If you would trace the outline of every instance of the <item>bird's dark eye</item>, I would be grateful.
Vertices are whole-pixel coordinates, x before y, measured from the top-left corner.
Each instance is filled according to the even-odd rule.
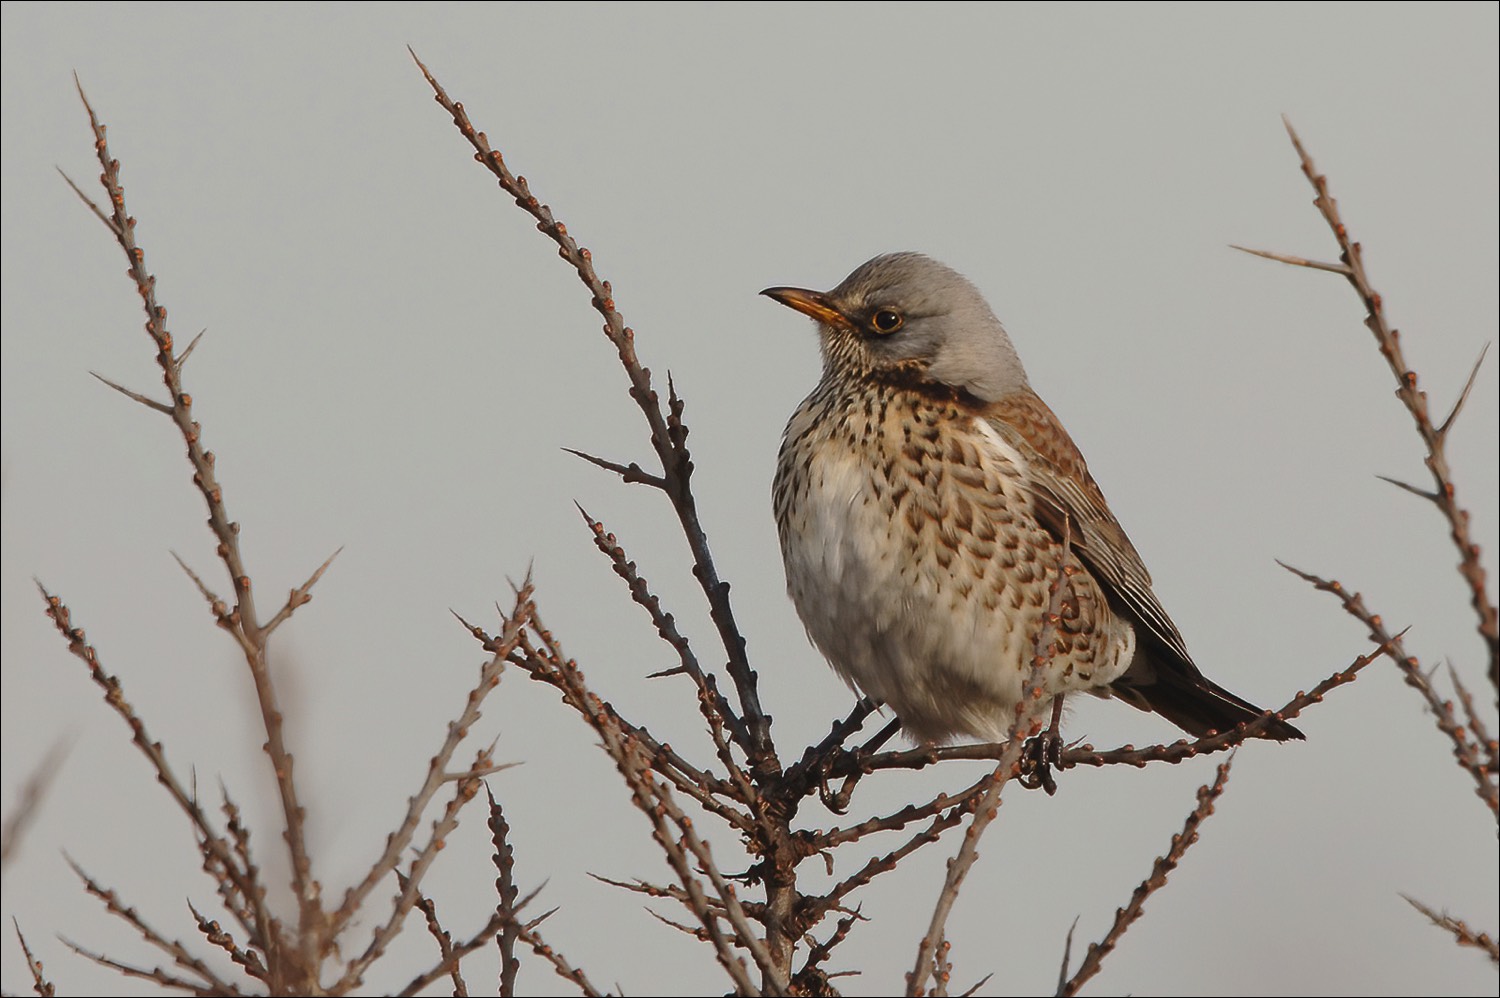
[[[876,311],[872,317],[872,325],[877,332],[884,334],[890,334],[900,329],[904,323],[904,318],[900,312],[889,308],[883,308]]]

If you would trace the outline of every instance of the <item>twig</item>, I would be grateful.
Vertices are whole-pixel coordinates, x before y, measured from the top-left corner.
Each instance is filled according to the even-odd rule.
[[[94,880],[71,858],[66,860],[74,872],[83,882],[88,893],[102,901],[109,913],[130,924],[146,942],[168,955],[179,968],[197,975],[208,989],[225,994],[241,994],[234,985],[221,979],[205,964],[190,953],[182,943],[168,939],[147,924],[134,908],[121,903],[113,890],[105,888]]]
[[[1308,707],[1322,701],[1329,691],[1353,681],[1365,667],[1388,652],[1392,645],[1385,641],[1372,652],[1355,658],[1347,667],[1335,672],[1309,691],[1299,693],[1280,708],[1229,732],[1193,739],[1140,747],[1128,745],[1109,750],[1098,750],[1086,744],[1066,749],[1061,753],[1059,768],[1066,769],[1078,766],[1102,767],[1112,765],[1127,765],[1140,769],[1153,762],[1179,763],[1200,756],[1229,750],[1248,740],[1277,720],[1289,720],[1298,716]],[[1007,742],[955,746],[927,747],[881,754],[867,761],[866,767],[873,770],[900,768],[919,769],[948,760],[983,760],[1001,758]],[[1405,630],[1392,637],[1392,641],[1405,634]]]
[[[245,950],[237,944],[230,933],[224,930],[218,921],[206,917],[189,901],[188,907],[196,922],[200,931],[208,942],[224,951],[234,963],[240,966],[252,977],[263,982],[270,983],[270,976],[264,964],[254,950]]]
[[[92,679],[104,692],[104,700],[129,727],[133,742],[155,771],[157,779],[192,823],[196,831],[205,866],[219,879],[222,893],[231,891],[244,901],[244,906],[231,906],[231,910],[242,912],[248,907],[248,917],[242,917],[242,923],[258,945],[270,946],[271,940],[271,918],[263,902],[263,891],[253,870],[242,865],[235,851],[209,821],[196,799],[180,782],[168,763],[161,743],[151,738],[144,724],[126,699],[120,681],[105,671],[93,646],[87,643],[85,630],[74,625],[69,608],[37,582],[49,615],[59,631],[69,642],[69,651],[86,665]]]
[[[1079,919],[1076,917],[1070,926],[1065,939],[1065,945],[1058,976],[1056,993],[1061,993],[1066,985],[1069,975],[1069,970],[1074,936]]]
[[[716,867],[708,849],[674,799],[670,790],[653,776],[656,753],[648,750],[636,735],[626,733],[620,718],[587,688],[575,663],[564,655],[551,633],[535,615],[531,624],[539,645],[533,647],[523,638],[523,650],[532,661],[532,669],[555,676],[569,698],[600,735],[603,746],[630,788],[633,801],[651,823],[653,836],[688,896],[687,906],[706,931],[719,960],[741,994],[760,994],[734,950],[734,942],[748,950],[762,974],[766,992],[785,994],[788,981],[750,925],[733,889]],[[722,914],[710,905],[710,895],[694,869],[695,864],[708,879],[713,895],[722,906]],[[733,941],[722,933],[721,917],[729,922],[736,934]]]
[[[497,939],[501,959],[500,980],[500,994],[507,998],[515,995],[515,981],[520,965],[515,956],[515,942],[519,937],[521,925],[519,921],[518,890],[514,882],[514,852],[509,840],[509,826],[505,819],[501,805],[486,785],[489,808],[488,824],[494,848],[493,862],[497,870],[495,885],[498,896],[497,911],[505,920]]]
[[[127,977],[149,980],[163,987],[175,989],[206,998],[225,994],[240,995],[238,991],[222,992],[174,975],[160,967],[148,969],[124,963],[86,948],[64,937],[59,937],[61,942],[75,953],[99,965],[113,970]]]
[[[1318,172],[1314,162],[1288,120],[1282,119],[1300,161],[1302,170],[1316,193],[1315,203],[1339,245],[1342,268],[1258,251],[1249,251],[1295,265],[1341,272],[1354,288],[1366,310],[1365,326],[1370,330],[1398,385],[1396,393],[1407,409],[1427,451],[1425,462],[1435,484],[1431,492],[1404,487],[1433,502],[1449,524],[1450,538],[1460,554],[1460,573],[1470,589],[1470,600],[1478,620],[1477,629],[1488,650],[1488,677],[1500,695],[1500,618],[1488,592],[1478,545],[1471,538],[1468,513],[1458,504],[1453,480],[1445,455],[1445,442],[1484,358],[1483,351],[1448,416],[1437,427],[1432,422],[1426,393],[1418,389],[1418,376],[1404,358],[1398,331],[1388,325],[1382,296],[1372,287],[1365,271],[1360,244],[1352,239],[1329,189],[1326,176]]]
[[[572,237],[565,226],[531,192],[525,178],[511,173],[500,152],[492,149],[485,134],[474,127],[461,103],[455,102],[413,51],[411,55],[434,92],[436,101],[450,114],[456,127],[476,152],[475,160],[488,169],[517,205],[537,220],[537,228],[557,244],[560,256],[572,267],[590,292],[593,308],[604,318],[604,333],[615,348],[630,381],[630,393],[646,419],[654,449],[662,463],[662,486],[671,500],[693,556],[695,573],[709,604],[711,616],[728,656],[727,670],[736,687],[745,723],[745,743],[740,746],[752,760],[751,771],[766,776],[781,771],[769,733],[770,719],[759,702],[756,675],[749,665],[743,637],[738,627],[729,598],[729,586],[719,578],[689,484],[693,466],[686,444],[687,431],[681,420],[681,400],[669,382],[669,410],[664,414],[648,368],[641,364],[635,352],[634,333],[617,310],[611,286],[596,274],[591,253]]]
[[[1128,904],[1117,911],[1113,925],[1100,942],[1089,946],[1079,968],[1072,977],[1060,983],[1056,993],[1059,998],[1076,995],[1083,984],[1098,973],[1103,960],[1118,944],[1124,933],[1141,915],[1145,901],[1156,891],[1165,885],[1167,877],[1178,865],[1188,849],[1198,840],[1198,829],[1214,809],[1215,803],[1224,790],[1233,756],[1218,766],[1214,783],[1199,788],[1197,795],[1198,802],[1185,821],[1182,832],[1173,836],[1168,852],[1154,861],[1150,875],[1135,889]],[[1069,947],[1072,934],[1069,930]]]
[[[284,837],[291,857],[292,887],[299,909],[299,958],[286,983],[294,989],[314,987],[323,914],[320,903],[321,890],[314,878],[305,838],[305,813],[298,796],[294,774],[294,760],[285,743],[282,714],[272,682],[265,644],[267,634],[256,614],[250,578],[239,549],[239,525],[230,520],[214,470],[215,456],[203,446],[201,426],[193,416],[191,396],[182,385],[180,359],[174,355],[174,341],[167,325],[167,310],[157,302],[155,277],[146,269],[144,251],[135,240],[135,219],[128,214],[117,161],[110,153],[105,130],[76,77],[78,92],[89,117],[110,211],[106,213],[69,180],[68,184],[109,229],[129,261],[129,272],[146,313],[146,330],[153,342],[171,407],[165,411],[142,396],[138,400],[169,415],[184,440],[193,473],[192,480],[208,506],[210,528],[217,541],[217,552],[226,569],[235,593],[235,608],[227,616],[231,631],[241,646],[253,680],[266,736],[264,747],[274,774],[284,818]]]
[[[1399,667],[1407,684],[1420,693],[1433,713],[1437,727],[1450,741],[1455,761],[1474,781],[1477,794],[1500,822],[1500,786],[1491,775],[1481,754],[1486,752],[1485,746],[1477,742],[1457,719],[1452,703],[1437,695],[1417,658],[1407,654],[1400,635],[1389,635],[1381,616],[1367,609],[1360,593],[1350,593],[1341,583],[1280,563],[1287,570],[1313,585],[1316,589],[1336,596],[1346,612],[1364,624],[1372,640],[1380,643],[1387,657]]]
[[[13,924],[16,934],[33,981],[33,991],[42,998],[55,998],[55,986],[44,976],[44,966],[40,961],[35,959],[19,927],[18,921],[13,918]]]
[[[468,994],[467,984],[462,975],[459,961],[454,954],[451,934],[442,926],[437,914],[435,902],[420,891],[417,891],[416,907],[422,911],[429,933],[438,945],[443,965],[448,968],[448,974],[453,986],[452,994],[457,998],[467,998]],[[405,888],[405,879],[398,871],[397,875],[403,889]],[[503,994],[508,995],[512,993],[501,990]]]
[[[1470,946],[1481,949],[1487,953],[1492,963],[1500,965],[1500,944],[1490,934],[1473,930],[1462,920],[1449,915],[1436,912],[1416,899],[1404,894],[1401,896],[1412,906],[1423,914],[1436,926],[1452,934],[1456,943],[1462,946]]]
[[[690,677],[698,690],[699,709],[706,722],[718,756],[738,789],[737,800],[753,807],[757,794],[732,756],[724,729],[741,731],[735,740],[744,745],[743,722],[719,691],[711,676],[705,673],[686,639],[677,628],[673,615],[662,608],[659,600],[639,572],[635,562],[629,559],[615,534],[609,532],[580,505],[575,503],[589,528],[596,547],[610,559],[613,569],[628,586],[633,600],[647,610],[660,637],[678,653],[681,671]]]
[[[335,936],[359,912],[375,886],[397,867],[403,853],[411,843],[422,816],[432,799],[447,781],[446,774],[449,761],[480,716],[480,708],[487,696],[498,684],[508,656],[517,646],[535,608],[531,600],[532,590],[529,579],[517,594],[514,608],[503,630],[490,647],[491,657],[481,670],[478,682],[470,691],[457,720],[449,723],[443,742],[430,761],[423,784],[408,801],[407,810],[397,830],[388,836],[384,850],[358,884],[348,890],[339,909],[330,916],[331,935]]]
[[[0,832],[0,868],[8,867],[13,856],[23,840],[26,830],[37,815],[44,797],[56,778],[67,753],[63,742],[56,741],[30,773],[10,814],[5,817]]]
[[[401,931],[406,917],[416,902],[422,880],[445,845],[448,837],[457,827],[460,812],[477,794],[482,782],[481,777],[469,776],[458,781],[452,797],[432,825],[426,842],[417,849],[404,875],[398,878],[400,889],[393,903],[393,910],[387,921],[376,930],[364,951],[349,963],[339,981],[331,990],[338,994],[346,994],[359,985],[366,970],[383,955],[389,945]],[[491,748],[485,747],[476,753],[474,769],[488,768]]]

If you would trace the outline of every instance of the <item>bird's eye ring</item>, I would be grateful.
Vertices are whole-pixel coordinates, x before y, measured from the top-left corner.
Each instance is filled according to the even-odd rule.
[[[873,315],[871,321],[873,327],[876,332],[887,335],[895,332],[901,328],[904,323],[904,318],[900,312],[889,308],[883,308],[876,311]]]

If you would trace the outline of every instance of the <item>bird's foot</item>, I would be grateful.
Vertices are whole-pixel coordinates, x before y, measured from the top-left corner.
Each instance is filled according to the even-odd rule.
[[[1050,796],[1055,795],[1057,786],[1053,773],[1054,767],[1060,768],[1063,743],[1060,731],[1063,696],[1054,697],[1051,722],[1047,729],[1028,741],[1023,750],[1023,773],[1019,780],[1026,789],[1042,789]]]

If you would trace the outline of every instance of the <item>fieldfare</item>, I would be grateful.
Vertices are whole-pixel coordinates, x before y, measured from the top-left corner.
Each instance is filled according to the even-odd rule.
[[[1158,713],[1193,735],[1228,731],[1264,712],[1204,677],[1153,591],[1150,576],[1057,417],[1032,389],[1010,338],[978,290],[958,272],[917,253],[896,253],[868,260],[828,293],[778,286],[762,293],[817,320],[823,359],[822,379],[786,425],[772,493],[789,593],[812,641],[846,682],[892,709],[907,733],[922,742],[939,743],[963,736],[1002,739],[1010,728],[1049,603],[1049,588],[1064,557],[1068,574],[1045,689],[1054,696],[1083,691]],[[1304,737],[1295,727],[1276,718],[1261,733],[1278,741]]]

